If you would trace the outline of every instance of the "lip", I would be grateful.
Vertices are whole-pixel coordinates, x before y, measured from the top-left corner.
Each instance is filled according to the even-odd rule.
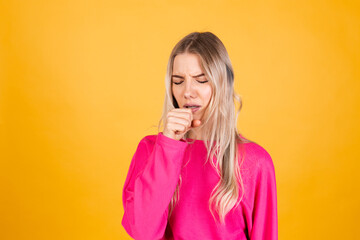
[[[193,113],[199,110],[201,106],[197,105],[194,104],[193,106],[198,106],[195,108],[191,108],[191,109]],[[186,106],[192,106],[191,104],[186,104],[185,103],[184,108],[186,108]]]
[[[192,106],[196,106],[200,107],[200,105],[193,103],[187,103],[183,105],[183,107]]]
[[[194,113],[199,110],[201,106],[196,104],[191,103],[187,103],[182,107],[187,108],[187,106],[197,106],[195,108],[191,108],[192,112],[193,113]]]
[[[191,109],[193,113],[199,110],[200,109],[200,105],[199,107],[193,108],[191,108]]]

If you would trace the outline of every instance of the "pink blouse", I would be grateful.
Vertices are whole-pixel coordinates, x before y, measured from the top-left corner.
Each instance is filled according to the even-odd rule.
[[[226,216],[224,225],[214,221],[208,206],[209,199],[211,192],[219,180],[219,177],[209,162],[204,165],[206,158],[206,149],[204,141],[196,140],[192,145],[183,140],[178,141],[165,136],[161,132],[157,135],[150,135],[142,138],[132,159],[123,189],[123,197],[124,215],[122,219],[122,225],[130,236],[137,240],[165,240],[169,239],[180,240],[240,240],[244,239],[259,240],[274,240],[278,238],[277,200],[275,172],[272,158],[264,148],[253,142],[244,144],[245,156],[241,171],[245,194],[239,205],[231,210]],[[180,196],[168,222],[168,206],[173,195],[181,174],[182,178],[181,188],[179,192]]]

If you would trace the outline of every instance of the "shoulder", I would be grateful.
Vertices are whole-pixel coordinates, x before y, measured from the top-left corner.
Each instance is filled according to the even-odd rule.
[[[242,149],[243,149],[244,158],[243,163],[244,166],[249,169],[249,167],[253,171],[262,171],[266,170],[270,171],[274,171],[274,164],[271,156],[267,150],[264,147],[257,143],[253,141],[248,141],[250,142],[242,143],[240,144]]]
[[[156,142],[157,136],[158,135],[147,135],[140,139],[140,141],[138,143],[137,150],[135,151],[140,152],[148,153],[151,152],[152,149]]]
[[[152,150],[154,145],[156,141],[156,135],[147,135],[139,140],[136,150],[132,158],[132,159],[129,171],[134,173],[136,175],[145,167],[147,159]]]
[[[144,144],[149,145],[154,145],[156,141],[158,135],[148,135],[144,137],[140,140],[139,145],[140,143]]]

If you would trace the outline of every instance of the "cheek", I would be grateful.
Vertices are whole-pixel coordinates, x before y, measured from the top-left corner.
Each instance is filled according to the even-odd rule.
[[[172,88],[172,93],[177,102],[180,103],[178,101],[180,98],[179,94],[180,96],[180,94],[179,90],[175,88]]]
[[[203,100],[206,101],[207,104],[210,100],[212,95],[212,89],[210,85],[208,88],[207,86],[207,88],[203,90]]]
[[[172,87],[172,93],[175,98],[177,98],[178,94],[178,91],[176,90],[177,89]]]

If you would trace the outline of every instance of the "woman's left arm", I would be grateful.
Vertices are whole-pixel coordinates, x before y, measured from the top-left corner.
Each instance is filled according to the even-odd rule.
[[[257,173],[256,178],[254,202],[253,215],[253,224],[252,229],[250,235],[251,240],[278,240],[278,227],[277,204],[277,194],[275,172],[274,165],[271,157],[265,150],[265,153],[258,162],[257,167]]]

